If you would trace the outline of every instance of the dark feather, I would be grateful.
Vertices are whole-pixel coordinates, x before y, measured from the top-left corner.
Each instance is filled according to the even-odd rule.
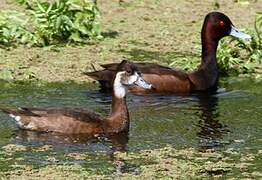
[[[95,121],[99,121],[103,119],[99,114],[93,112],[86,109],[78,108],[22,108],[26,110],[26,112],[29,112],[34,115],[43,116],[57,115],[59,116],[63,115],[69,117],[75,118],[76,120],[90,122]]]
[[[134,63],[135,65],[142,74],[147,74],[166,75],[173,75],[179,78],[184,79],[188,78],[188,74],[186,72],[179,70],[174,69],[160,65],[151,63]],[[95,79],[96,80],[102,80],[107,81],[112,80],[113,74],[114,76],[118,65],[118,63],[110,63],[112,64],[108,64],[100,65],[105,68],[105,70],[97,71],[88,73],[87,75]]]
[[[65,116],[74,118],[76,120],[88,122],[90,122],[94,121],[94,122],[103,120],[103,118],[102,116],[98,114],[93,112],[86,109],[78,108],[20,108],[20,110],[13,110],[2,108],[1,109],[4,113],[22,116],[26,116],[43,117],[47,117],[51,115],[56,115],[60,116],[63,115]]]
[[[21,108],[18,110],[13,110],[2,108],[1,109],[4,113],[16,115],[22,116],[21,115],[28,116],[32,116],[41,117],[37,114],[33,113],[26,108]]]

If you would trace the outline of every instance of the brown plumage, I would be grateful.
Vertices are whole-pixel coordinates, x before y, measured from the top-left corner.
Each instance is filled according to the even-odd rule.
[[[201,33],[202,47],[202,60],[200,65],[196,71],[192,72],[186,72],[179,70],[170,68],[155,64],[147,63],[135,63],[139,70],[143,75],[144,79],[153,85],[154,89],[148,90],[143,89],[136,87],[131,87],[130,90],[133,93],[142,94],[161,93],[159,94],[180,93],[189,93],[193,91],[201,91],[216,88],[217,86],[219,75],[219,71],[218,66],[216,60],[216,52],[219,40],[224,37],[230,35],[241,38],[250,38],[250,36],[240,32],[235,29],[232,23],[228,17],[222,13],[216,12],[210,12],[205,18]],[[85,73],[85,74],[98,81],[101,85],[102,90],[108,89],[112,88],[113,80],[114,75],[116,72],[117,63],[115,63],[102,65],[104,70],[92,72]]]
[[[47,132],[56,132],[70,134],[78,134],[85,133],[89,134],[108,133],[116,133],[128,130],[129,126],[129,115],[127,107],[125,98],[127,91],[127,87],[135,84],[143,88],[151,88],[151,85],[142,80],[140,73],[137,70],[136,66],[126,61],[124,61],[118,65],[117,72],[114,79],[114,87],[112,99],[112,109],[111,113],[109,117],[104,117],[94,112],[85,109],[79,108],[20,108],[20,110],[16,110],[2,109],[1,110],[9,115],[16,120],[20,128],[24,129]]]

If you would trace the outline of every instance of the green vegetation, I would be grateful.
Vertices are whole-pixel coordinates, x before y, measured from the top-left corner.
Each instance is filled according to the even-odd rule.
[[[254,29],[247,31],[252,37],[251,41],[245,41],[238,38],[230,37],[222,39],[219,44],[217,56],[217,59],[221,73],[226,76],[231,75],[247,74],[251,74],[259,72],[261,67],[262,59],[262,14],[261,12],[257,14],[254,24]],[[191,57],[173,57],[169,63],[170,66],[182,67],[185,70],[192,70],[196,69],[199,64],[199,57]],[[195,48],[196,54],[201,54],[201,48],[202,47],[198,46]]]
[[[215,8],[224,12],[230,12],[230,17],[236,26],[246,28],[253,37],[252,42],[242,42],[237,39],[225,38],[220,44],[218,55],[221,72],[226,75],[247,73],[259,75],[261,71],[261,38],[262,22],[261,13],[257,13],[255,27],[253,28],[254,14],[250,12],[261,11],[262,4],[255,1],[248,1],[249,3],[233,3],[229,1],[224,1],[220,4],[215,4],[208,1],[190,1],[158,0],[154,1],[134,0],[124,0],[121,6],[115,1],[98,1],[99,8],[103,14],[101,21],[103,25],[103,34],[105,38],[97,43],[82,45],[94,38],[101,38],[100,15],[96,6],[92,1],[52,0],[17,0],[20,4],[12,3],[16,0],[2,0],[0,8],[4,9],[0,13],[0,79],[12,80],[12,83],[1,81],[1,99],[2,106],[54,106],[86,107],[103,112],[108,106],[108,101],[94,101],[95,95],[92,91],[90,98],[85,92],[98,88],[95,84],[83,82],[92,81],[81,73],[91,68],[90,62],[100,64],[104,63],[119,62],[123,57],[132,60],[150,62],[191,70],[196,69],[201,58],[199,33],[204,15]],[[201,139],[196,134],[200,130],[202,125],[197,126],[201,113],[198,109],[198,102],[190,100],[189,106],[183,101],[173,101],[174,106],[163,106],[159,110],[159,104],[148,104],[147,108],[131,108],[134,119],[129,138],[128,153],[122,153],[118,152],[111,156],[111,147],[106,145],[110,151],[95,152],[92,145],[86,149],[80,144],[80,149],[76,148],[47,145],[43,146],[38,136],[28,136],[30,140],[40,142],[41,145],[35,144],[20,143],[17,127],[13,127],[14,123],[6,115],[2,114],[0,129],[0,179],[153,179],[189,179],[261,179],[261,135],[260,126],[261,108],[260,104],[261,94],[261,78],[251,82],[245,82],[237,77],[233,79],[221,78],[220,82],[227,91],[220,96],[218,104],[214,111],[216,118],[211,123],[225,125],[230,132],[215,140],[216,148],[199,152],[198,146]],[[85,3],[86,9],[75,7],[71,4]],[[87,23],[80,23],[82,15],[90,17]],[[82,46],[62,46],[69,43]],[[211,131],[211,135],[217,137],[216,132]],[[180,144],[188,144],[187,148]],[[62,23],[59,27],[55,23]],[[194,16],[190,13],[184,12],[194,12]],[[26,80],[38,80],[33,82]]]
[[[26,28],[28,25],[28,20],[25,15],[25,14],[17,12],[18,11],[0,11],[0,44],[7,46],[15,44],[28,44],[28,43],[32,44],[36,44],[37,42],[36,38],[33,33],[32,33],[28,30]]]
[[[252,37],[251,42],[247,42],[240,39],[236,38],[225,39],[221,41],[220,46],[218,52],[218,62],[221,72],[228,75],[232,73],[237,74],[255,73],[258,70],[259,66],[262,62],[262,30],[261,32],[262,26],[262,13],[257,13],[256,19],[254,25],[254,30],[249,32],[250,33]]]
[[[90,0],[58,0],[53,3],[51,2],[43,2],[39,0],[16,0],[22,5],[26,5],[26,14],[23,14],[16,11],[0,11],[0,43],[7,45],[22,44],[42,46],[61,43],[79,42],[83,43],[88,41],[91,38],[102,38],[99,20],[99,12],[94,2]]]
[[[87,166],[87,167],[76,164],[68,165],[59,163],[59,160],[52,156],[45,157],[50,160],[50,163],[44,166],[43,165],[37,168],[32,165],[21,165],[18,163],[11,166],[4,171],[0,172],[0,178],[9,179],[26,179],[30,176],[30,179],[38,179],[40,178],[51,179],[112,179],[116,178],[123,179],[159,179],[187,179],[194,178],[192,179],[227,178],[231,178],[235,179],[244,178],[259,179],[262,175],[254,166],[260,162],[255,160],[261,155],[261,152],[253,153],[240,153],[231,149],[229,149],[221,153],[215,152],[211,150],[206,152],[198,152],[197,150],[188,148],[183,150],[177,150],[172,147],[168,146],[163,148],[151,150],[146,150],[134,153],[124,153],[116,152],[114,155],[114,160],[107,165],[102,165],[102,169],[97,166]],[[17,163],[21,161],[26,149],[26,147],[19,145],[8,145],[2,149],[4,149],[2,156],[11,157],[15,154]],[[87,161],[91,160],[87,154],[83,153],[70,153],[66,156],[76,160],[83,160]],[[45,151],[51,152],[49,148],[43,147],[43,150],[39,148],[34,151]],[[236,165],[235,160],[241,160]]]
[[[0,48],[0,56],[2,64],[0,68],[0,78],[8,80],[25,80],[32,79],[48,81],[61,81],[66,80],[87,81],[92,80],[80,73],[92,69],[90,62],[99,64],[115,62],[119,62],[123,57],[135,61],[151,62],[186,70],[195,70],[200,62],[200,51],[199,32],[206,10],[231,11],[230,17],[237,27],[245,27],[245,32],[249,32],[253,37],[252,42],[245,42],[238,39],[226,38],[221,41],[217,56],[222,75],[254,75],[258,77],[261,70],[261,13],[257,13],[257,17],[254,26],[254,13],[244,13],[246,8],[253,8],[252,12],[261,11],[260,4],[254,1],[249,1],[243,4],[238,1],[234,3],[218,4],[218,0],[213,3],[191,3],[180,1],[173,4],[172,0],[152,1],[146,3],[142,0],[124,1],[121,5],[117,2],[98,1],[98,5],[94,0],[3,0],[8,2],[0,13]],[[181,7],[184,13],[189,5],[196,9],[197,15],[193,17],[177,11],[175,7]],[[103,14],[101,19],[97,5]],[[102,38],[101,33],[104,37],[102,41],[92,41]],[[233,14],[244,14],[240,18]],[[101,32],[101,24],[103,24],[103,32]],[[160,11],[165,12],[161,15]],[[39,48],[34,46],[44,47]]]

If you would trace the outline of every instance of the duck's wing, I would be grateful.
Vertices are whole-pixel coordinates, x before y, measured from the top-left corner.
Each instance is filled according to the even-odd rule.
[[[21,107],[23,108],[19,108],[19,110],[13,110],[5,109],[1,108],[2,111],[10,115],[18,116],[35,117],[47,117],[54,116],[52,117],[58,116],[56,117],[63,116],[72,117],[73,119],[81,121],[90,122],[99,121],[104,118],[100,115],[94,112],[90,111],[86,109],[80,108],[27,108]]]
[[[142,74],[145,75],[154,75],[154,78],[160,78],[165,75],[171,76],[175,76],[179,79],[186,79],[188,78],[188,74],[186,72],[168,67],[156,64],[150,63],[134,63]],[[107,64],[101,65],[101,66],[106,69],[103,70],[90,72],[86,72],[85,75],[87,75],[92,78],[96,80],[100,83],[101,87],[102,90],[111,89],[112,89],[113,82],[116,72],[118,64],[119,63],[110,63],[112,64]],[[150,82],[150,79],[146,79],[146,76],[145,79],[146,80]]]
[[[171,73],[172,71],[176,71],[176,70],[169,67],[164,66],[152,63],[134,63],[138,69],[139,69],[141,73],[151,73],[156,74]],[[105,70],[116,71],[119,63],[111,63],[109,64],[105,64],[101,65]]]
[[[0,108],[1,111],[5,113],[11,115],[20,116],[22,115],[27,116],[42,117],[38,114],[36,114],[32,112],[29,110],[26,109],[28,108],[19,108],[19,110],[15,110],[3,108]]]

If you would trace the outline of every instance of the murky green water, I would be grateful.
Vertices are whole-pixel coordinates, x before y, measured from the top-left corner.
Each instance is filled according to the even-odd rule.
[[[91,167],[102,174],[110,173],[113,169],[112,156],[112,151],[119,150],[133,152],[137,152],[140,150],[149,150],[163,147],[170,145],[177,149],[181,149],[191,147],[203,151],[209,149],[213,149],[217,151],[223,151],[229,149],[240,152],[257,152],[262,149],[262,82],[257,82],[246,79],[233,78],[221,80],[220,88],[216,94],[195,94],[188,96],[137,96],[129,94],[128,99],[128,104],[131,120],[131,127],[128,134],[121,134],[108,137],[104,136],[95,138],[91,137],[70,137],[57,134],[39,133],[19,130],[13,120],[0,111],[0,171],[5,171],[9,168],[18,168],[24,165],[32,164],[37,167],[44,166],[50,164],[78,164],[87,168]],[[111,98],[110,94],[102,94],[97,91],[97,87],[92,84],[84,84],[80,85],[71,82],[58,84],[56,83],[45,84],[29,83],[14,83],[0,82],[0,106],[13,108],[21,106],[26,107],[81,107],[88,108],[106,115],[110,112],[110,108]],[[7,157],[2,151],[9,144],[23,145],[27,149],[13,153]],[[84,153],[88,155],[89,161],[66,156],[71,153]],[[52,149],[43,150],[39,149],[45,145],[50,145]],[[261,159],[257,159],[255,164],[262,164]]]

